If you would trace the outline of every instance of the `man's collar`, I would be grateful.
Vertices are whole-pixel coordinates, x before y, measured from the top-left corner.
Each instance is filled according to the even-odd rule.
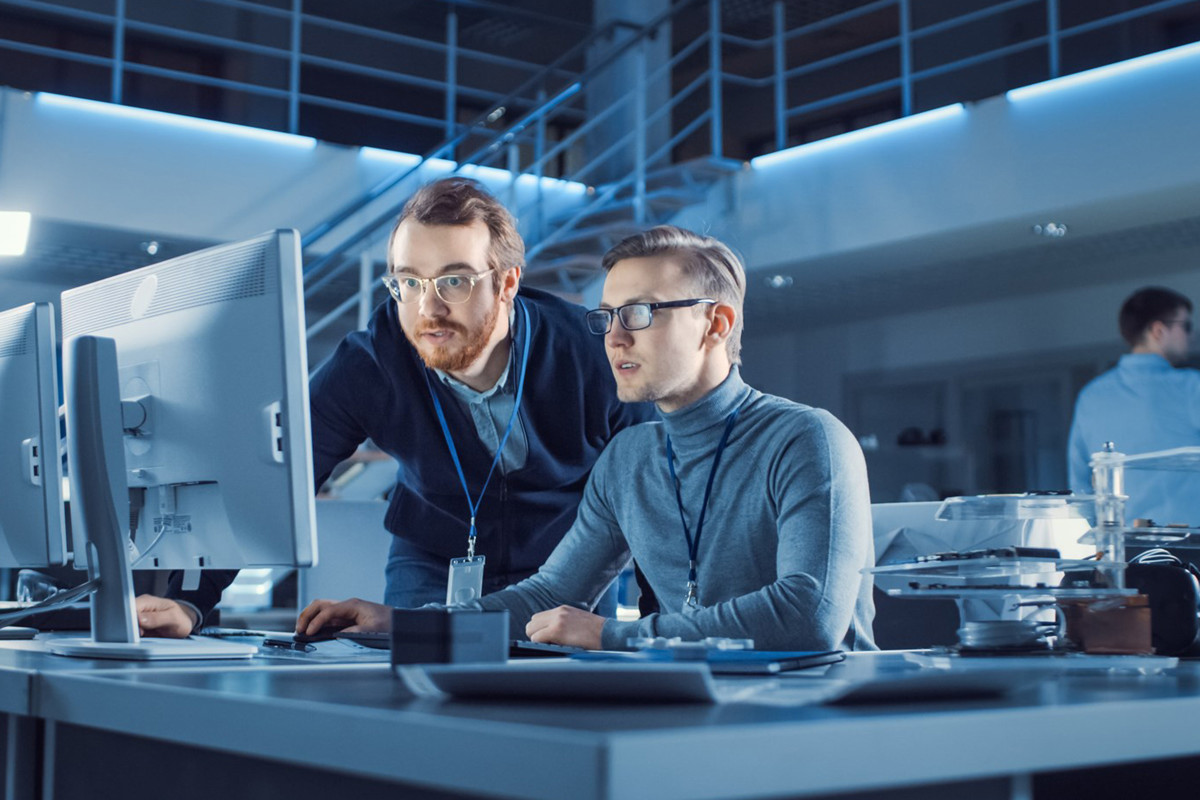
[[[508,386],[509,377],[512,371],[515,349],[515,303],[510,306],[509,315],[509,331],[508,340],[509,352],[504,369],[494,385],[488,389],[481,392],[474,389],[447,372],[439,369],[433,369],[439,380],[468,402],[477,402],[488,399],[499,392],[509,392],[516,391]]]

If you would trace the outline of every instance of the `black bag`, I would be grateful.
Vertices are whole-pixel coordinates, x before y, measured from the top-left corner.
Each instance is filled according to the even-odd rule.
[[[1157,655],[1200,655],[1200,644],[1197,640],[1200,635],[1200,586],[1194,565],[1179,563],[1130,563],[1125,572],[1125,585],[1148,596],[1151,613],[1151,637]]]

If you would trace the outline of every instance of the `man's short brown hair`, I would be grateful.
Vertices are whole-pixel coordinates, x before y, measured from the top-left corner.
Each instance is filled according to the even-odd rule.
[[[1132,348],[1140,344],[1148,328],[1156,321],[1166,322],[1182,308],[1190,312],[1194,309],[1191,301],[1184,295],[1163,287],[1145,287],[1135,292],[1124,302],[1119,313],[1119,327],[1122,336]]]
[[[743,326],[743,306],[746,288],[745,270],[740,258],[727,246],[713,237],[703,236],[677,226],[661,225],[626,238],[608,251],[603,257],[602,266],[607,273],[618,262],[626,259],[665,256],[675,257],[687,275],[695,282],[697,290],[704,295],[734,308],[737,313],[727,344],[727,350],[732,364],[740,364],[741,337]]]
[[[517,230],[515,220],[510,212],[478,182],[472,179],[456,176],[433,181],[420,189],[407,201],[389,237],[387,252],[389,272],[395,267],[391,262],[392,246],[399,226],[409,218],[425,225],[454,225],[465,226],[481,220],[487,227],[490,235],[487,266],[499,275],[514,266],[524,267],[525,253],[524,243]]]

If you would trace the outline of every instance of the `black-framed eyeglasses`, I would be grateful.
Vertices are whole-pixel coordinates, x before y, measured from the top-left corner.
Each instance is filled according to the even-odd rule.
[[[708,298],[698,298],[652,303],[630,303],[612,309],[602,308],[586,311],[587,326],[590,332],[597,335],[606,335],[611,329],[614,316],[618,319],[625,330],[630,331],[645,329],[651,325],[654,311],[661,309],[688,307],[703,303],[714,304],[715,300]]]
[[[1182,326],[1186,334],[1190,335],[1193,331],[1193,321],[1189,318],[1182,318],[1184,319],[1167,320],[1163,320],[1163,324],[1169,327],[1177,324]]]
[[[433,278],[423,278],[403,273],[385,275],[380,279],[393,297],[402,304],[412,303],[420,299],[429,284],[432,284],[437,296],[446,303],[460,304],[468,301],[476,283],[493,272],[489,270],[481,273],[449,274]]]

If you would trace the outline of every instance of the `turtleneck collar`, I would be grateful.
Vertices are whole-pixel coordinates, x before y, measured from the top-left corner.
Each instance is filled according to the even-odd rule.
[[[738,367],[734,364],[725,380],[715,388],[693,403],[673,412],[660,412],[666,430],[676,447],[690,443],[698,445],[706,443],[711,439],[715,442],[729,414],[750,396],[752,389],[741,379]]]

